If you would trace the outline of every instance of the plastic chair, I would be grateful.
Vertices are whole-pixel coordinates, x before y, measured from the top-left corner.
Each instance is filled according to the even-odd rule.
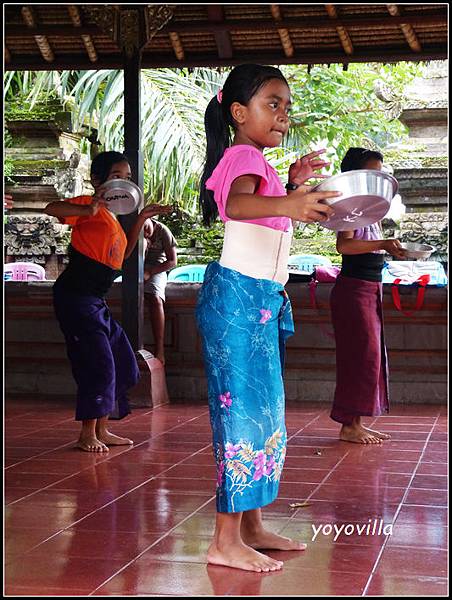
[[[312,273],[316,266],[320,265],[327,266],[331,266],[332,264],[330,260],[326,257],[318,255],[294,255],[289,257],[288,264],[289,270],[291,267],[296,269],[295,270],[307,273]]]
[[[45,280],[45,269],[41,266],[33,263],[25,262],[16,262],[12,263],[8,263],[4,264],[4,281],[40,281]]]
[[[182,283],[187,282],[203,282],[204,278],[204,275],[207,265],[187,265],[185,266],[177,267],[171,270],[168,278],[168,282]]]

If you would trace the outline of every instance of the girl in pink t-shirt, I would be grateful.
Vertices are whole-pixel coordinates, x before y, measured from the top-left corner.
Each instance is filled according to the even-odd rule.
[[[312,192],[302,184],[315,175],[326,163],[318,157],[324,150],[311,153],[291,164],[286,192],[276,172],[263,156],[263,148],[279,146],[289,128],[290,90],[281,70],[271,67],[248,64],[235,67],[227,78],[222,91],[210,101],[205,114],[207,144],[206,161],[201,181],[200,201],[205,223],[209,225],[218,215],[225,223],[225,234],[221,258],[207,267],[197,306],[197,319],[203,345],[215,458],[217,466],[217,511],[214,538],[208,550],[207,562],[257,572],[279,570],[283,563],[262,553],[259,549],[304,550],[306,545],[264,530],[261,508],[276,498],[286,450],[286,433],[284,421],[283,351],[285,338],[293,332],[293,321],[289,301],[283,287],[287,280],[287,262],[292,230],[292,219],[309,222],[326,220],[332,213],[332,209],[319,201],[341,195],[337,192]]]

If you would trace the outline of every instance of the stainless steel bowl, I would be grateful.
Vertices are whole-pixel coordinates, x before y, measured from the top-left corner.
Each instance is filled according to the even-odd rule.
[[[429,258],[432,253],[435,252],[435,248],[428,244],[423,244],[411,242],[404,242],[400,244],[404,250],[404,257],[408,259],[424,259]]]
[[[326,221],[320,222],[323,227],[337,231],[355,230],[377,222],[384,217],[390,208],[392,199],[398,190],[398,183],[394,177],[383,171],[362,169],[345,172],[331,177],[314,187],[312,191],[338,191],[343,192],[341,196],[320,201],[333,208],[335,214]]]
[[[135,211],[143,201],[143,194],[140,188],[134,183],[128,180],[118,179],[114,179],[106,182],[100,187],[100,191],[104,192],[103,196],[107,204],[108,209],[112,212],[119,215],[128,214]]]

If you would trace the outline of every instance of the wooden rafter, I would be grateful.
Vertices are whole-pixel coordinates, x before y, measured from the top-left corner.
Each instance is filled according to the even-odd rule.
[[[89,34],[80,34],[89,58],[93,63],[97,61],[98,57],[97,52],[92,39]],[[80,28],[82,25],[82,23],[78,7],[74,5],[67,5],[68,12],[73,23],[75,27]]]
[[[413,52],[422,52],[422,47],[413,28],[411,24],[401,23],[400,27],[405,37],[405,38]],[[397,5],[393,4],[387,4],[388,12],[394,17],[400,17],[401,15],[400,11]]]
[[[8,63],[11,61],[11,54],[7,46],[5,46],[4,50],[5,58],[5,62]]]
[[[233,55],[233,50],[230,33],[227,29],[223,27],[225,25],[224,18],[224,8],[220,5],[211,5],[207,7],[208,20],[212,23],[212,27],[216,25],[220,27],[220,28],[213,31],[217,48],[219,59],[231,58]]]
[[[278,28],[278,32],[284,52],[287,57],[292,57],[294,54],[294,48],[290,36],[288,29],[284,28]],[[281,22],[282,20],[281,11],[278,5],[274,4],[271,7],[271,12],[273,17],[276,22]]]
[[[264,30],[283,28],[301,30],[331,30],[332,25],[331,21],[320,18],[289,19],[285,18],[278,23],[267,19],[259,19],[247,21],[243,20],[227,20],[220,22],[199,21],[182,23],[174,22],[161,28],[161,32],[194,33],[249,30],[258,32]],[[367,28],[399,25],[403,24],[418,25],[447,25],[447,12],[443,10],[434,10],[436,11],[425,15],[419,14],[412,14],[400,16],[383,15],[360,17],[339,17],[334,25],[349,28]],[[96,25],[84,25],[74,34],[74,27],[66,25],[38,25],[34,33],[27,27],[11,24],[5,28],[6,37],[25,37],[35,35],[45,35],[55,37],[65,37],[82,34],[103,35],[102,30]]]
[[[43,58],[48,62],[53,62],[55,58],[54,54],[47,39],[44,35],[40,35],[36,34],[34,38]],[[21,10],[22,16],[26,24],[30,28],[36,28],[36,20],[32,8],[28,6],[23,6]]]
[[[352,42],[350,37],[345,27],[341,26],[337,26],[336,30],[343,48],[346,54],[352,55],[354,50]],[[338,20],[338,14],[336,9],[334,5],[330,4],[326,4],[325,7],[330,19],[334,20]]]
[[[182,43],[178,33],[174,32],[169,32],[169,35],[173,49],[178,60],[182,61],[185,60],[185,55]]]

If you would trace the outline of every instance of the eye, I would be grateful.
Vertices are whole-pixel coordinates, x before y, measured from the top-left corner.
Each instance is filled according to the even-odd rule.
[[[278,107],[278,102],[274,101],[276,102],[272,102],[269,104],[272,108],[277,109]]]

